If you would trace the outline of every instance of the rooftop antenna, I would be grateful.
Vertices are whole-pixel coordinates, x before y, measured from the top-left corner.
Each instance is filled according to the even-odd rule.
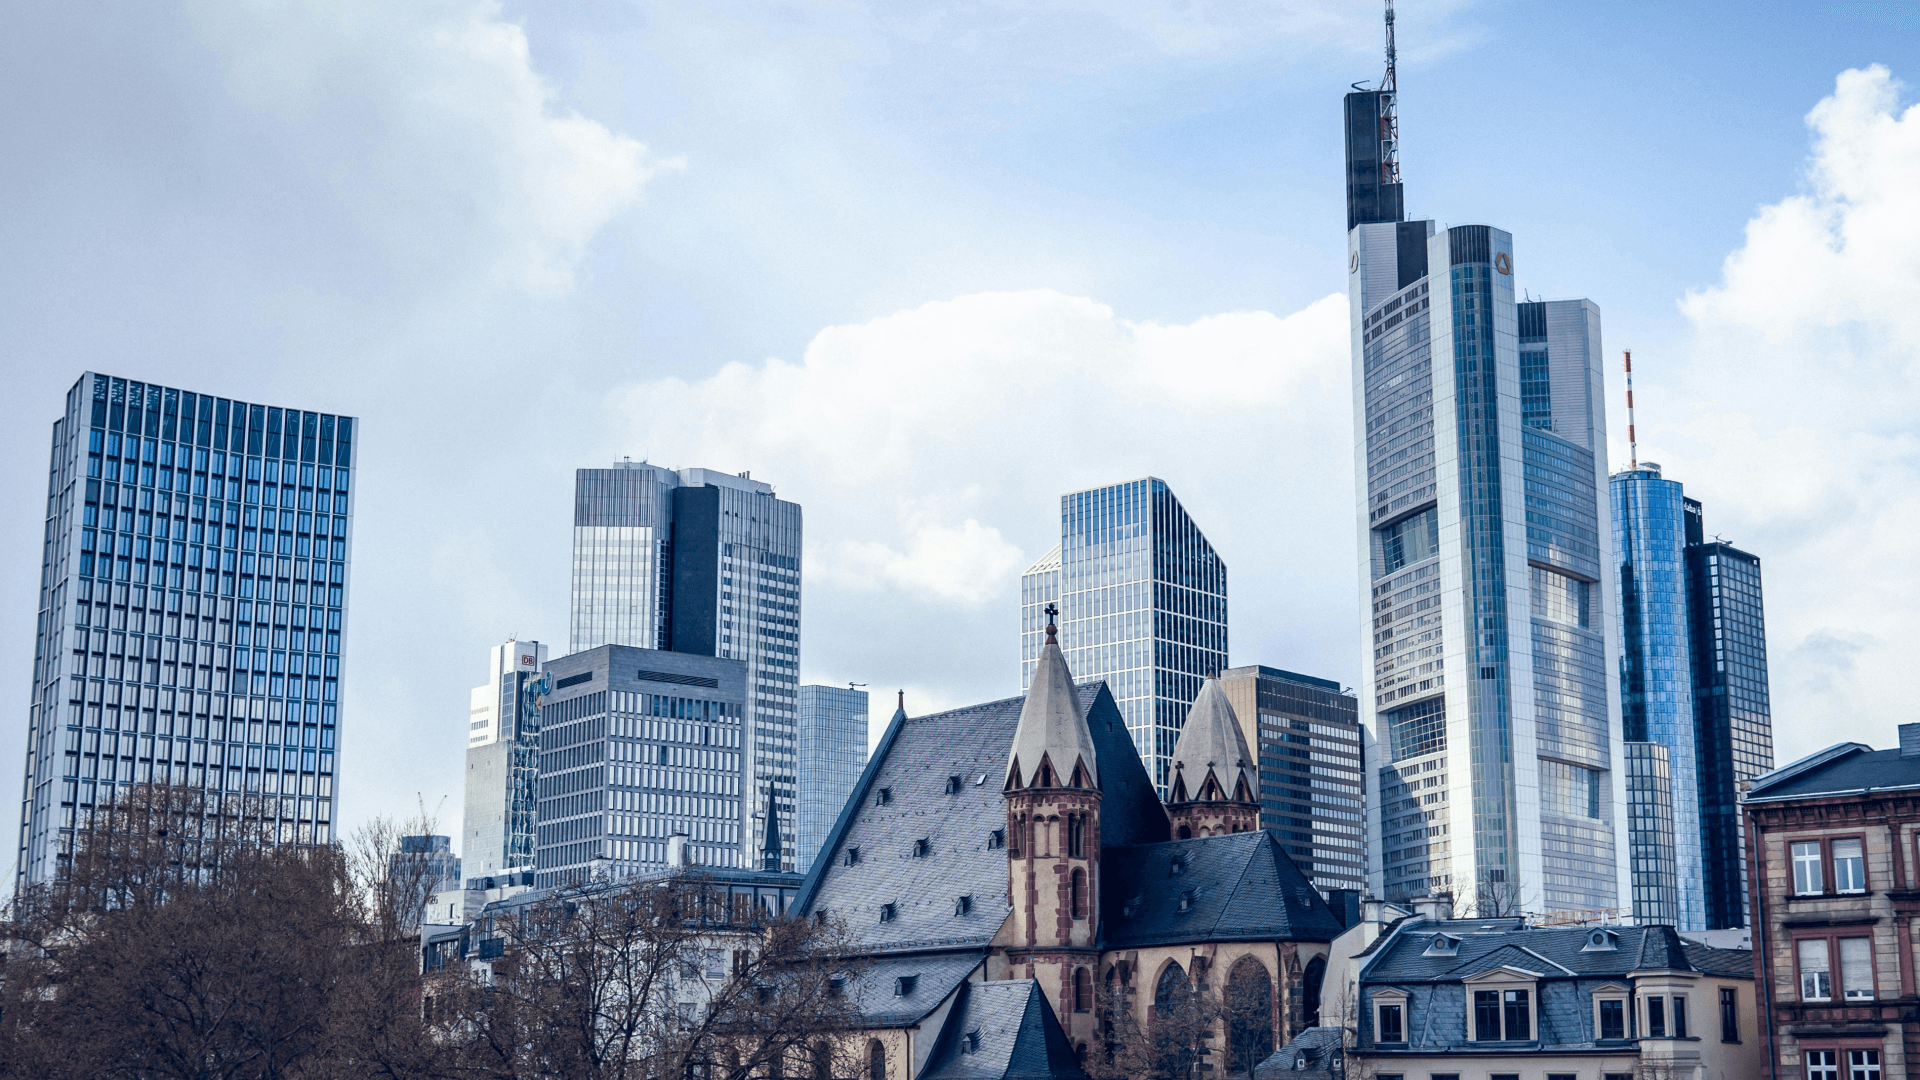
[[[1386,184],[1402,183],[1398,157],[1396,59],[1394,0],[1385,0],[1385,39],[1386,69],[1380,85],[1381,163],[1381,183]]]
[[[1637,448],[1637,437],[1634,419],[1634,403],[1633,399],[1631,353],[1628,349],[1623,353],[1626,384],[1626,397],[1630,454],[1629,471],[1638,469]]]

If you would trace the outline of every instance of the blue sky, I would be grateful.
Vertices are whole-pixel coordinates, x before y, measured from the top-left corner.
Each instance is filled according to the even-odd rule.
[[[1360,660],[1346,365],[1339,95],[1380,72],[1379,7],[1358,2],[657,5],[191,1],[173,5],[20,4],[0,53],[0,344],[14,388],[0,563],[0,658],[26,700],[46,432],[65,386],[88,368],[257,400],[361,415],[365,429],[349,645],[345,797],[350,818],[427,806],[457,820],[466,698],[490,646],[512,633],[564,644],[571,469],[624,456],[755,473],[807,507],[806,679],[908,688],[910,705],[928,709],[1014,693],[1017,572],[1048,548],[1060,491],[1152,473],[1170,481],[1231,567],[1233,658],[1355,680]],[[1535,5],[1407,2],[1400,11],[1403,163],[1413,213],[1512,230],[1523,288],[1600,303],[1609,355],[1636,350],[1642,448],[1707,504],[1710,526],[1765,558],[1781,760],[1845,736],[1887,745],[1907,699],[1896,668],[1915,647],[1920,486],[1913,373],[1920,350],[1920,113],[1910,117],[1920,3]],[[21,759],[24,717],[0,728],[0,761]]]

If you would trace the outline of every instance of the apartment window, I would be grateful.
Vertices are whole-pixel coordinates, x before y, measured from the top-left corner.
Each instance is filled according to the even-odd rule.
[[[1631,1073],[1604,1073],[1601,1080],[1634,1080],[1634,1075]]]
[[[1490,1074],[1489,1080],[1519,1080],[1519,1074],[1503,1073]]]
[[[1646,1032],[1648,1038],[1661,1039],[1667,1037],[1667,1028],[1665,1006],[1665,998],[1658,996],[1651,996],[1645,999],[1646,1015]]]
[[[1808,1080],[1838,1080],[1837,1051],[1833,1050],[1804,1050]]]
[[[1848,1080],[1881,1080],[1880,1050],[1875,1049],[1855,1049],[1846,1051],[1848,1068]]]
[[[1403,1017],[1403,1006],[1399,1004],[1382,1004],[1378,1009],[1377,1043],[1401,1043],[1405,1041]]]
[[[1828,942],[1824,939],[1803,939],[1797,942],[1797,951],[1800,985],[1800,1000],[1810,1002],[1831,1000],[1831,983]]]
[[[1548,1073],[1545,1080],[1577,1080],[1577,1074],[1569,1073]]]
[[[1864,893],[1867,888],[1864,868],[1863,841],[1858,838],[1832,840],[1831,844],[1835,889],[1839,893]]]
[[[1738,994],[1737,989],[1729,987],[1719,989],[1719,998],[1721,1017],[1721,1042],[1736,1043],[1740,1042],[1738,1008]]]
[[[1859,1001],[1872,1000],[1874,996],[1872,959],[1869,939],[1862,937],[1838,939],[1843,997],[1848,1001]]]
[[[1523,989],[1474,990],[1474,1036],[1477,1041],[1523,1041],[1531,1038],[1531,991]]]
[[[1623,1040],[1627,1037],[1626,1030],[1626,1003],[1624,999],[1603,999],[1598,1002],[1598,1038],[1602,1040]]]
[[[1530,992],[1525,990],[1507,990],[1502,992],[1504,1031],[1505,1039],[1511,1041],[1529,1039],[1531,1030],[1530,1017]]]
[[[1430,1075],[1430,1080],[1460,1080],[1460,1074],[1454,1073],[1436,1073]]]
[[[1825,891],[1821,866],[1820,844],[1817,840],[1791,843],[1791,856],[1794,878],[1794,890],[1797,895],[1817,895]]]
[[[1474,1036],[1477,1041],[1498,1041],[1500,1037],[1499,991],[1474,991]]]

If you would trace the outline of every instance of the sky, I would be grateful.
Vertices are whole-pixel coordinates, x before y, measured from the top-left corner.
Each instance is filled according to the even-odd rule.
[[[18,720],[0,724],[0,762],[23,760],[48,434],[66,389],[87,369],[253,401],[361,417],[342,725],[343,824],[425,809],[458,833],[468,690],[484,678],[487,648],[513,635],[565,648],[572,470],[623,458],[750,473],[805,507],[803,680],[869,684],[881,720],[899,688],[917,713],[1017,693],[1017,575],[1056,540],[1060,493],[1151,474],[1167,481],[1229,564],[1232,657],[1356,683],[1361,666],[1338,99],[1382,70],[1378,6],[1329,0],[985,0],[965,5],[807,0],[756,4],[186,0],[136,5],[20,0],[0,51],[0,349],[13,421],[0,431],[0,670],[15,686]],[[1523,5],[1513,0],[1406,0],[1399,15],[1403,171],[1412,215],[1511,230],[1519,285],[1535,297],[1589,297],[1601,306],[1608,362],[1634,349],[1640,450],[1705,504],[1708,529],[1763,558],[1778,761],[1848,738],[1887,747],[1907,713],[1903,670],[1920,643],[1920,111],[1920,3]],[[17,822],[18,772],[0,772],[0,829]],[[1610,405],[1611,462],[1626,461],[1624,410]]]

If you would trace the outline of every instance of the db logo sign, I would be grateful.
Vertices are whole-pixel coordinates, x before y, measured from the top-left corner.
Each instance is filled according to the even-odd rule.
[[[535,657],[532,655],[521,655],[520,660],[521,666],[527,667],[531,667],[535,665]]]

